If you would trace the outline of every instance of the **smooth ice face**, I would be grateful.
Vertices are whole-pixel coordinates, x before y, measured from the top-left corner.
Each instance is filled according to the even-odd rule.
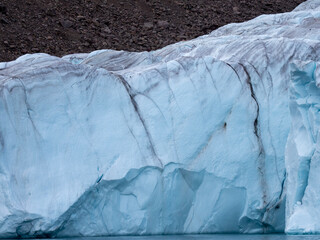
[[[320,198],[319,194],[320,190],[319,172],[320,158],[320,113],[320,91],[319,86],[320,66],[319,62],[299,62],[292,65],[292,80],[290,90],[290,103],[291,123],[292,125],[288,140],[286,152],[286,166],[288,174],[287,202],[286,213],[287,220],[286,231],[290,233],[320,233]]]
[[[291,13],[262,16],[243,24],[230,24],[207,35],[188,42],[181,42],[153,52],[132,53],[120,51],[102,50],[87,54],[75,54],[59,58],[43,54],[25,55],[12,62],[0,64],[0,237],[89,236],[107,235],[236,232],[251,233],[283,231],[285,227],[285,192],[286,168],[292,167],[288,156],[285,164],[285,150],[293,113],[291,103],[289,112],[290,63],[294,61],[319,61],[320,51],[319,23],[320,19],[320,2],[309,1]],[[312,144],[313,140],[303,117],[297,110],[297,137],[294,142],[309,139],[286,153],[304,157],[299,179],[291,181],[300,183],[294,196],[288,196],[288,205],[307,194],[304,186],[308,162],[307,158],[316,153]],[[292,160],[294,165],[299,160]]]

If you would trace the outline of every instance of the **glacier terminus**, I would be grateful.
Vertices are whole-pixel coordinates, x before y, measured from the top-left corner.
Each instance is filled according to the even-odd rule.
[[[101,50],[86,54],[72,54],[60,58],[41,53],[21,56],[16,61],[0,63],[0,238],[33,237],[64,237],[87,236],[209,233],[320,233],[320,0],[308,0],[289,13],[264,15],[244,23],[230,24],[194,40],[180,42],[155,51],[139,53],[109,50]]]

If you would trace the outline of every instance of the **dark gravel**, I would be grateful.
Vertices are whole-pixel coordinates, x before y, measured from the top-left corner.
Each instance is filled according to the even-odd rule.
[[[43,52],[59,56],[71,53],[82,52],[89,52],[94,50],[107,48],[121,50],[137,51],[154,50],[178,41],[191,39],[210,32],[215,29],[228,23],[246,21],[259,15],[291,11],[304,0],[0,0],[0,61],[9,61],[27,53]]]

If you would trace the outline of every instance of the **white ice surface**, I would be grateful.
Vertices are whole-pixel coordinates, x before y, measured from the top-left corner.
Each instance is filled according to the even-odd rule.
[[[318,151],[310,131],[316,131],[317,115],[306,125],[306,111],[293,111],[291,105],[296,101],[291,97],[289,111],[290,66],[291,62],[320,61],[320,1],[308,1],[290,13],[261,16],[245,23],[228,25],[209,34],[190,41],[177,43],[153,52],[131,53],[122,51],[102,50],[87,54],[75,54],[59,58],[43,54],[25,55],[12,62],[0,64],[0,237],[86,236],[132,234],[240,232],[249,233],[283,231],[285,227],[286,166],[290,172],[288,182],[295,191],[288,193],[287,214],[293,220],[286,226],[287,231],[309,232],[309,227],[294,219],[300,210],[295,210],[296,195],[305,198],[297,187],[298,162],[302,156],[304,162]],[[290,132],[297,134],[290,140],[294,146],[285,148],[291,124],[300,128]],[[309,203],[317,190],[306,188],[305,194],[310,194]],[[302,97],[295,102],[309,100],[311,105],[316,99]],[[316,180],[316,174],[311,171],[308,175]],[[310,230],[318,231],[320,226],[316,225]],[[302,198],[302,206],[307,206]]]

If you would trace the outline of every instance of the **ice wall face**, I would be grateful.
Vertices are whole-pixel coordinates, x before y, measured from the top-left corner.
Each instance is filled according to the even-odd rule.
[[[290,102],[290,109],[292,120],[292,125],[288,140],[286,152],[286,165],[289,177],[288,176],[287,213],[287,222],[286,231],[290,233],[299,233],[303,232],[310,233],[320,233],[319,216],[320,216],[319,203],[319,176],[320,144],[319,140],[320,110],[320,73],[319,62],[300,62],[292,67],[292,76]]]
[[[77,54],[58,58],[43,54],[26,55],[13,62],[0,64],[0,237],[55,236],[95,236],[100,235],[239,232],[249,233],[283,231],[285,227],[285,195],[286,167],[291,166],[290,159],[285,157],[286,142],[290,129],[293,97],[289,102],[289,89],[291,82],[290,64],[294,61],[319,61],[320,51],[319,23],[320,11],[316,1],[301,5],[301,10],[279,15],[266,15],[245,23],[228,25],[210,34],[191,41],[178,43],[153,52],[133,53],[106,50],[85,54]],[[293,168],[288,176],[294,183],[298,168]],[[289,195],[287,203],[292,207],[296,199]],[[287,210],[287,216],[295,216],[293,210]],[[295,158],[291,162],[295,164],[301,159]]]

